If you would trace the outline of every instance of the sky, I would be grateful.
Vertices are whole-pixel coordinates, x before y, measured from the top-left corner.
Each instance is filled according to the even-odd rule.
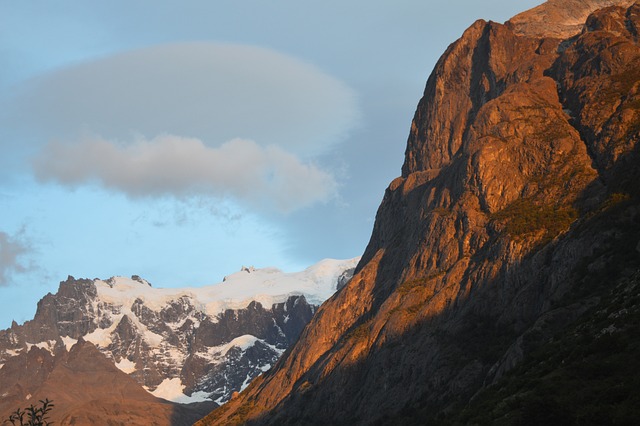
[[[542,0],[478,0],[310,1],[306,0],[136,1],[113,0],[108,2],[65,1],[48,2],[0,0],[0,329],[33,318],[38,300],[70,275],[81,278],[141,275],[156,287],[200,286],[216,283],[245,265],[279,268],[290,273],[301,270],[325,258],[346,259],[361,255],[368,243],[378,205],[388,184],[400,174],[410,123],[428,77],[441,53],[478,18],[502,22]]]

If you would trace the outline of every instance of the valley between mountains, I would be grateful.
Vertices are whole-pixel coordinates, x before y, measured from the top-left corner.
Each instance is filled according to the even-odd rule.
[[[155,289],[140,277],[91,280],[69,278],[39,303],[35,319],[0,332],[0,412],[5,414],[29,400],[48,397],[56,401],[56,424],[335,425],[634,425],[640,423],[640,184],[640,3],[632,0],[550,0],[501,24],[478,19],[445,51],[429,77],[411,123],[401,175],[389,184],[377,213],[370,240],[361,258],[344,261],[326,260],[298,274],[244,268],[215,286],[198,289]]]

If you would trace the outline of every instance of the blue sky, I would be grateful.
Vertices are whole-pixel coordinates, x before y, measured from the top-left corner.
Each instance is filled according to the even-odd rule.
[[[349,258],[361,255],[368,241],[379,202],[388,183],[400,173],[410,121],[427,79],[440,54],[478,18],[501,22],[541,1],[331,1],[175,1],[45,2],[0,0],[0,304],[0,329],[32,318],[38,300],[68,276],[92,278],[139,274],[158,287],[195,286],[215,283],[244,265],[275,266],[287,271],[300,270],[324,258]]]

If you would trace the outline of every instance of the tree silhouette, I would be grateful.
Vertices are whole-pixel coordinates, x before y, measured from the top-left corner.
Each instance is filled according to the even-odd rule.
[[[48,426],[54,424],[47,419],[48,412],[49,413],[54,405],[51,400],[47,399],[39,401],[41,405],[37,406],[31,405],[23,410],[19,408],[13,413],[9,417],[4,423],[5,424],[10,423],[15,426]]]

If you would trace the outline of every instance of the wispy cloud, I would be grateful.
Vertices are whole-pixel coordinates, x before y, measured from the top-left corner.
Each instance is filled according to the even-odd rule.
[[[85,138],[75,143],[54,142],[47,144],[33,162],[34,173],[42,181],[54,181],[67,186],[75,186],[94,183],[105,188],[122,192],[131,198],[172,196],[178,198],[186,198],[205,195],[223,198],[228,197],[261,211],[287,213],[320,202],[325,202],[335,196],[337,185],[332,175],[313,164],[303,162],[296,156],[275,145],[263,147],[250,140],[234,139],[216,148],[207,147],[201,140],[170,135],[164,135],[149,139],[139,138],[129,143],[121,143],[98,137]]]
[[[9,284],[11,275],[15,273],[26,273],[30,268],[24,264],[24,256],[28,254],[31,250],[29,244],[25,241],[21,240],[22,233],[19,233],[17,237],[12,236],[5,232],[0,231],[0,286],[4,286]]]

